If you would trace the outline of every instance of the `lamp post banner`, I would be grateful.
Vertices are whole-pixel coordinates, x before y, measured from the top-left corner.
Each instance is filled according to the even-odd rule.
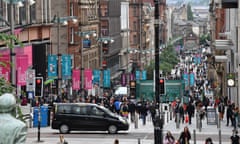
[[[140,71],[136,71],[135,73],[136,77],[136,80],[140,80]]]
[[[91,89],[92,89],[92,70],[90,69],[85,69],[84,72],[84,79],[85,83],[83,84],[85,84],[85,88],[86,90]]]
[[[80,90],[80,70],[76,69],[73,69],[72,80],[72,86],[73,90]]]
[[[127,82],[127,78],[125,73],[121,74],[121,84],[122,86],[126,86]]]
[[[6,81],[10,81],[10,56],[8,55],[0,55],[0,63],[1,61],[0,68],[0,77],[4,77]]]
[[[72,68],[71,70],[72,65],[71,60],[71,55],[62,55],[62,78],[65,79],[70,79],[72,75],[71,76],[71,72]]]
[[[57,77],[57,71],[58,67],[57,62],[57,55],[48,55],[48,77]]]
[[[147,74],[146,70],[143,70],[142,73],[142,80],[147,80]]]
[[[93,70],[93,83],[96,84],[100,84],[100,80],[101,76],[100,78],[101,72],[100,70],[95,70],[97,69]]]
[[[195,77],[193,72],[189,74],[191,75],[188,76],[190,76],[189,80],[190,82],[190,86],[194,86],[195,81]]]
[[[17,85],[21,86],[26,85],[27,70],[28,68],[28,56],[26,55],[18,55],[16,56],[17,72]]]
[[[110,77],[111,79],[110,74],[110,70],[104,70],[103,77],[104,77],[103,86],[105,88],[110,88]]]

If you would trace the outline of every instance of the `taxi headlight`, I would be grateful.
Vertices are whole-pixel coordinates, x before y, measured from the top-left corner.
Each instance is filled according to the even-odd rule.
[[[119,117],[119,119],[122,123],[126,124],[127,122],[123,117]]]

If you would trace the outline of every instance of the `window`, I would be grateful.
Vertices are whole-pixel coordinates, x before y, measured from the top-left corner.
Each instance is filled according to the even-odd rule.
[[[71,35],[70,38],[70,43],[73,44],[74,44],[74,28],[72,26],[71,28],[70,32],[71,30],[70,35]]]
[[[62,106],[58,106],[57,113],[63,113],[67,114],[71,113],[71,106],[67,105],[60,105]]]
[[[74,6],[72,1],[70,4],[70,16],[74,16]]]
[[[103,116],[104,114],[104,112],[100,109],[94,106],[92,107],[91,108],[91,114],[94,115]]]
[[[43,4],[42,8],[43,6],[42,10],[43,8],[42,14],[43,20],[42,21],[46,23],[51,21],[50,14],[50,0],[43,0]]]
[[[30,23],[36,23],[36,3],[32,4],[34,5],[30,5],[30,14],[29,15],[30,19]]]
[[[22,24],[26,24],[27,23],[26,18],[26,12],[27,8],[25,7],[27,7],[26,2],[23,2],[23,6],[21,7],[19,7],[19,22],[22,26]]]

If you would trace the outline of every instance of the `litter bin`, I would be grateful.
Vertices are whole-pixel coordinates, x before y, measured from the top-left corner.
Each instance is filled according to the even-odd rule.
[[[48,125],[48,106],[41,106],[41,127],[47,127]]]
[[[34,107],[33,112],[33,127],[37,127],[38,125],[38,117],[39,107]]]
[[[40,122],[40,126],[43,127],[47,127],[48,125],[48,107],[46,106],[41,106],[40,109],[40,117],[41,115],[40,119],[41,117]],[[39,107],[34,107],[33,120],[33,127],[38,127],[38,121],[39,111]]]

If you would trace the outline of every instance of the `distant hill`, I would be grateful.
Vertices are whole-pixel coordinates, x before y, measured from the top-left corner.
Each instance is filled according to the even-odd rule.
[[[167,4],[172,5],[180,5],[185,3],[185,4],[189,3],[193,6],[208,6],[209,4],[209,0],[167,0]]]

